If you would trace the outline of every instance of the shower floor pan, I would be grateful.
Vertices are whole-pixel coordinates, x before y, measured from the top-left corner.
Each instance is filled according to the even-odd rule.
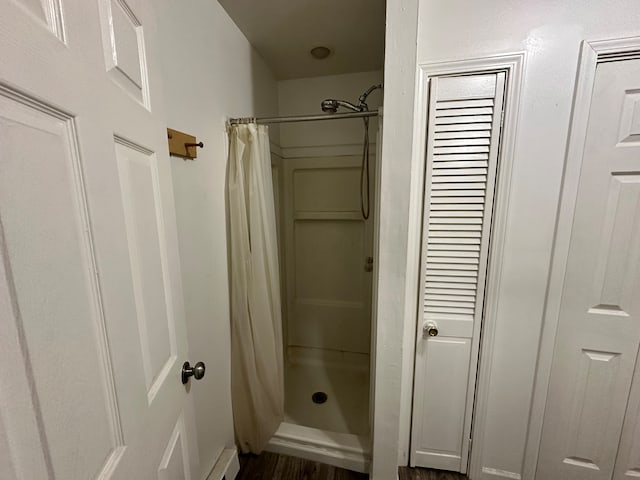
[[[276,453],[294,456],[320,462],[342,468],[364,473],[368,473],[370,461],[369,437],[327,431],[315,428],[283,422],[267,446],[267,450]]]
[[[369,420],[369,355],[299,347],[288,347],[285,371],[285,419],[267,447],[269,451],[301,457],[360,472],[368,472],[370,453]]]

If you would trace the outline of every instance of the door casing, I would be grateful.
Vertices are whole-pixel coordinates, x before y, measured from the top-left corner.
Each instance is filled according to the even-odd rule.
[[[412,165],[412,178],[408,237],[407,276],[414,288],[407,289],[405,318],[413,318],[411,322],[404,322],[402,380],[400,419],[400,444],[398,461],[399,465],[407,465],[410,450],[411,417],[416,334],[417,310],[419,300],[422,210],[423,201],[425,157],[427,134],[429,78],[439,76],[486,73],[502,70],[507,72],[505,92],[504,118],[500,144],[500,165],[496,181],[498,186],[494,202],[494,209],[485,298],[485,311],[482,326],[482,340],[471,353],[479,358],[475,404],[473,411],[472,442],[468,471],[471,478],[481,475],[482,440],[485,427],[488,399],[488,384],[490,379],[495,329],[494,321],[499,300],[498,293],[503,260],[499,253],[504,249],[511,178],[526,52],[516,52],[507,54],[458,61],[418,64],[414,121],[414,143]]]

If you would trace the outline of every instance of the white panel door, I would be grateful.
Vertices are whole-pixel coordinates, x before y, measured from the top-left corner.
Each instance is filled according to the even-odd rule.
[[[597,68],[570,242],[552,369],[544,421],[537,476],[549,480],[607,480],[612,479],[640,341],[640,59],[599,64]],[[620,459],[625,464],[615,478],[637,478],[640,474],[638,459],[637,392],[631,401]]]
[[[181,364],[188,359],[165,123],[156,60],[154,20],[151,0],[10,0],[3,3],[0,21],[0,345],[0,477],[4,480],[191,479],[198,466],[190,398],[180,379]]]
[[[488,261],[489,243],[505,81],[505,72],[431,79],[427,143],[420,303],[416,351],[410,465],[465,472],[467,465],[476,376],[479,338],[484,302],[484,290]]]

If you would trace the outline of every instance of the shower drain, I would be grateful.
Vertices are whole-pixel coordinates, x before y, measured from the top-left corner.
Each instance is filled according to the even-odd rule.
[[[324,392],[319,391],[314,393],[313,393],[311,397],[313,402],[317,404],[322,404],[326,402],[328,397],[326,393]]]

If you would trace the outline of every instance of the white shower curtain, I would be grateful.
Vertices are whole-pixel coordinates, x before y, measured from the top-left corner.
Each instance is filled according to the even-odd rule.
[[[284,410],[283,351],[277,236],[268,131],[266,126],[250,125],[233,125],[230,130],[228,185],[228,197],[230,232],[232,354],[232,392],[233,412],[236,440],[242,452],[260,453],[283,420]]]

